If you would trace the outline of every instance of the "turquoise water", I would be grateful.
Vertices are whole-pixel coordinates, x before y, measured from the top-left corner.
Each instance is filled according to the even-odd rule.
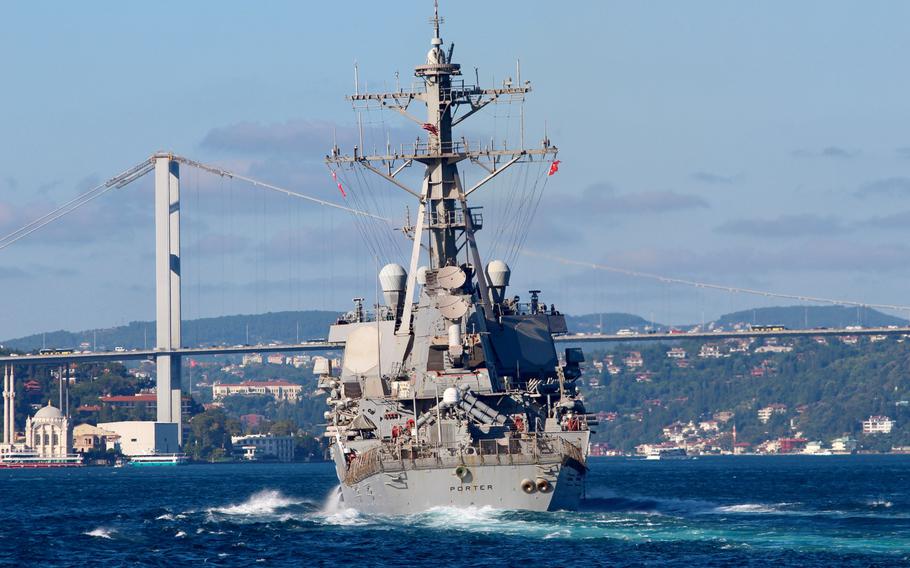
[[[910,456],[732,457],[660,462],[619,459],[593,459],[583,509],[576,512],[533,513],[487,509],[437,509],[406,517],[378,517],[337,510],[326,500],[336,482],[330,464],[257,464],[155,468],[0,471],[0,566],[79,566],[103,564],[111,566],[202,564],[218,566],[337,566],[341,564],[406,567],[435,566],[765,566],[910,566]]]

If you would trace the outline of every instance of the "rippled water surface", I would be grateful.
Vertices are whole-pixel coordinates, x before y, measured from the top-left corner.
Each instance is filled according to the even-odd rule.
[[[0,566],[170,566],[181,564],[224,566],[336,566],[342,564],[407,568],[422,566],[679,566],[910,566],[910,456],[825,457],[733,457],[657,462],[616,459],[592,459],[583,509],[577,512],[533,513],[487,509],[436,509],[406,517],[377,517],[334,508],[327,498],[336,483],[330,464],[276,464],[26,471],[0,470]]]

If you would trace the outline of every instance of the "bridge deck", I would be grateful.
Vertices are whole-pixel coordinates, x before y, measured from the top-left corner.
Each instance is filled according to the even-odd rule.
[[[154,359],[158,355],[198,356],[280,352],[336,351],[343,348],[343,343],[312,341],[298,344],[226,346],[185,348],[166,350],[145,349],[139,350],[41,355],[31,354],[0,357],[0,363],[31,364],[52,364],[70,362],[88,362]],[[772,331],[738,331],[683,333],[650,333],[629,335],[605,334],[568,334],[555,337],[555,341],[562,343],[603,343],[657,341],[703,340],[737,338],[873,335],[910,335],[910,327],[892,327],[886,328],[836,329],[800,329]]]

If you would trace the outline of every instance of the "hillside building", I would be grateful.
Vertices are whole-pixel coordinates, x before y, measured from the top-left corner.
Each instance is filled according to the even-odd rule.
[[[213,395],[213,399],[217,401],[229,396],[236,395],[267,395],[279,401],[288,401],[292,402],[296,401],[300,398],[303,387],[285,380],[274,380],[270,381],[246,381],[235,384],[216,384],[212,386]]]
[[[674,347],[669,349],[666,354],[668,358],[675,359],[686,359],[687,353],[684,348],[678,347]]]
[[[870,416],[868,419],[862,422],[862,426],[863,434],[867,434],[871,435],[876,434],[890,434],[894,426],[894,422],[889,416]]]
[[[787,405],[775,403],[758,410],[757,414],[759,421],[763,424],[768,423],[774,414],[785,414],[787,411]]]

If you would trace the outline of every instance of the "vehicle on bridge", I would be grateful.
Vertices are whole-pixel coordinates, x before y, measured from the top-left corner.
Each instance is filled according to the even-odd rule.
[[[763,332],[772,332],[783,331],[788,330],[786,326],[779,324],[772,324],[768,325],[751,325],[750,328],[752,331]]]
[[[38,353],[40,355],[65,355],[72,354],[76,352],[73,348],[41,348]]]

